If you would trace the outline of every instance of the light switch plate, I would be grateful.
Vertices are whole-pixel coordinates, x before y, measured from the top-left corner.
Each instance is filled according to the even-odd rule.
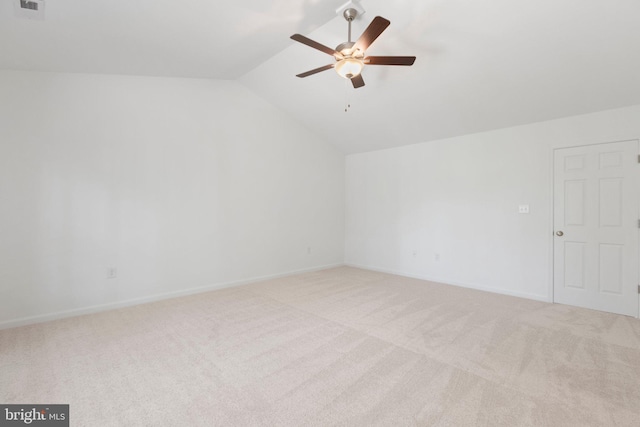
[[[518,208],[518,212],[521,214],[529,214],[530,212],[530,208],[528,204],[520,204]]]

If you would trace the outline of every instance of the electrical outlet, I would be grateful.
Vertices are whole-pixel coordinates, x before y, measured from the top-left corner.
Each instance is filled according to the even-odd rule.
[[[434,255],[434,259],[437,263],[440,259],[440,255],[439,253],[435,253]]]
[[[520,204],[518,208],[518,212],[521,214],[529,214],[530,212],[530,208],[528,204]]]
[[[109,267],[107,270],[107,278],[109,279],[113,279],[117,278],[117,268],[113,267]]]
[[[310,255],[312,251],[311,247],[307,247],[307,254]]]

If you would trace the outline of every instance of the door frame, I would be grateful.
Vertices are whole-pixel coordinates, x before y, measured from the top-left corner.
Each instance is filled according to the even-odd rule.
[[[548,301],[555,304],[554,297],[554,280],[555,264],[554,259],[555,251],[554,240],[555,226],[554,222],[555,216],[555,197],[554,192],[555,178],[555,151],[563,149],[575,148],[606,144],[635,141],[638,145],[638,165],[634,174],[640,189],[640,138],[634,137],[620,139],[603,141],[601,140],[584,141],[583,143],[576,143],[564,145],[558,144],[552,145],[549,153],[550,163],[550,178],[549,186],[551,202],[550,203],[548,238],[550,248],[549,255],[550,268],[549,273]],[[638,253],[640,258],[640,194],[637,194],[639,210],[635,213],[639,221],[639,226],[637,236]],[[637,296],[638,300],[638,311],[634,317],[640,319],[640,291]],[[638,276],[640,279],[640,259],[638,261]]]

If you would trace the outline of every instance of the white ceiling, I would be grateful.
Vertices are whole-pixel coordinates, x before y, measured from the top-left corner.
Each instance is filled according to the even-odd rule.
[[[19,0],[0,0],[0,68],[29,70],[226,79],[236,79],[289,45],[289,35],[297,31],[310,31],[335,17],[335,10],[346,0],[270,0],[221,1],[217,0],[45,0],[45,21],[33,21],[15,18],[14,3]]]
[[[238,2],[143,0],[46,0],[46,21],[17,20],[13,12],[13,0],[1,0],[0,5],[0,68],[11,69],[229,79],[236,79],[348,153],[367,151],[546,120],[640,103],[640,0],[395,0],[361,0],[366,13],[354,23],[354,39],[377,14],[391,20],[391,25],[367,51],[372,55],[417,55],[414,67],[366,66],[363,75],[367,86],[356,90],[330,70],[301,80],[294,75],[333,62],[332,57],[288,39],[296,31],[333,48],[346,39],[347,23],[334,12],[347,0],[246,0]]]

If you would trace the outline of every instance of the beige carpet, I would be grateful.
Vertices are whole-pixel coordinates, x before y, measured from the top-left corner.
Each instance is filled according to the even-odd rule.
[[[492,294],[344,267],[108,312],[0,331],[0,403],[70,403],[72,426],[286,426],[333,425],[356,426],[382,425],[395,426],[520,426],[640,426],[640,321],[632,318]]]

